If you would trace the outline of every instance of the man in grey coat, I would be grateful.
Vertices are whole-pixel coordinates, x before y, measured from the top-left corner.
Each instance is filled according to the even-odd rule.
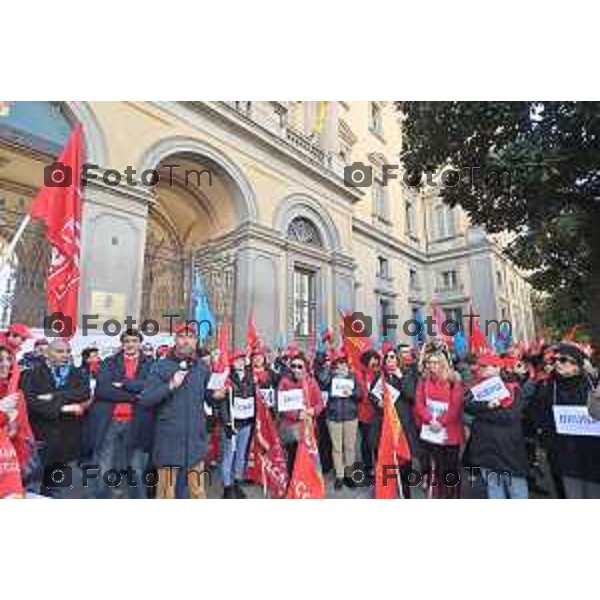
[[[206,498],[204,479],[207,473],[204,469],[203,459],[207,449],[207,435],[204,408],[205,392],[210,373],[206,365],[198,359],[196,352],[198,338],[194,324],[190,323],[176,327],[175,345],[168,356],[154,364],[147,379],[139,402],[141,406],[155,407],[155,426],[153,452],[153,462],[158,471],[157,498],[174,499],[178,470],[184,470],[186,486],[189,486],[189,497],[195,499]]]

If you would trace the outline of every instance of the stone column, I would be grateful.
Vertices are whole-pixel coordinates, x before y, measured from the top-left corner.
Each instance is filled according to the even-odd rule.
[[[83,191],[84,195],[81,246],[81,282],[79,308],[79,325],[82,325],[82,314],[100,314],[106,318],[132,316],[140,326],[142,289],[143,269],[148,209],[153,196],[145,187],[112,187],[92,181]],[[99,320],[101,328],[102,316]]]

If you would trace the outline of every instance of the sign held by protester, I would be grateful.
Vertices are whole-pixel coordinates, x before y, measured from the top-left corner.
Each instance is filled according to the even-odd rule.
[[[569,405],[562,406],[556,405],[553,408],[556,430],[559,435],[566,435],[587,436],[600,437],[600,421],[594,420],[589,414],[587,406]]]
[[[495,376],[489,378],[474,386],[470,390],[473,395],[474,401],[486,403],[497,400],[502,400],[510,396],[509,392],[501,378],[499,376]]]
[[[278,411],[283,412],[300,410],[304,410],[304,394],[302,389],[291,389],[293,390],[278,391]]]

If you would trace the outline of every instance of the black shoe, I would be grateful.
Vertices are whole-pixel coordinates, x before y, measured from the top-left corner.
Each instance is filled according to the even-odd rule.
[[[341,490],[344,484],[344,479],[342,478],[336,478],[334,484],[334,490]]]
[[[236,482],[233,487],[234,487],[234,497],[238,499],[247,499],[246,495],[241,487],[240,483]]]
[[[233,486],[225,486],[224,489],[223,495],[223,499],[235,499],[236,497],[235,491],[235,487]]]

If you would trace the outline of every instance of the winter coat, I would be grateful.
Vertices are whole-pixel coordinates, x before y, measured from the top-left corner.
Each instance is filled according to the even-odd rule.
[[[557,473],[564,477],[570,477],[600,483],[600,437],[557,434],[553,414],[553,405],[567,405],[586,406],[591,386],[589,379],[584,375],[565,378],[555,375],[546,381],[540,383],[533,401],[532,409],[536,419],[536,423],[542,432],[542,441],[548,455],[548,459]]]
[[[67,463],[79,458],[81,447],[81,417],[68,413],[61,412],[62,405],[82,403],[89,399],[90,393],[85,377],[79,368],[71,366],[63,386],[58,387],[46,360],[23,372],[20,384],[26,399],[30,423],[37,441],[43,442],[42,461],[45,466],[55,462]],[[53,394],[50,400],[43,400],[37,397],[49,393]]]
[[[180,368],[181,359],[171,354],[165,358],[154,363],[146,380],[139,402],[142,407],[153,407],[155,411],[155,423],[153,453],[153,462],[156,467],[172,467],[190,468],[202,461],[207,449],[207,434],[204,407],[205,393],[210,373],[206,364],[195,358],[189,360],[188,372],[184,381],[179,388],[171,390],[169,384],[173,376]]]
[[[328,420],[336,422],[350,421],[358,418],[358,401],[360,393],[355,376],[350,373],[343,378],[354,381],[354,387],[351,395],[346,397],[332,395],[332,384],[334,379],[339,376],[333,374],[329,380],[329,384],[327,388],[328,394],[328,403],[326,409],[326,416]]]
[[[524,398],[518,387],[514,385],[506,384],[512,399],[510,405],[505,407],[489,408],[487,403],[474,401],[472,393],[466,391],[464,411],[474,417],[471,428],[471,432],[466,452],[471,466],[509,472],[511,476],[526,477],[528,470],[528,458],[526,450],[522,424],[523,420]]]
[[[97,379],[95,398],[86,417],[89,432],[93,446],[96,450],[103,441],[109,426],[113,419],[113,410],[116,403],[132,403],[133,411],[130,430],[130,448],[139,449],[149,453],[152,448],[154,420],[153,415],[153,409],[141,406],[139,402],[140,396],[144,388],[144,383],[149,374],[154,361],[140,353],[136,373],[134,379],[126,379],[123,354],[120,352],[108,358],[103,362]],[[122,387],[114,387],[114,382],[123,383]]]

